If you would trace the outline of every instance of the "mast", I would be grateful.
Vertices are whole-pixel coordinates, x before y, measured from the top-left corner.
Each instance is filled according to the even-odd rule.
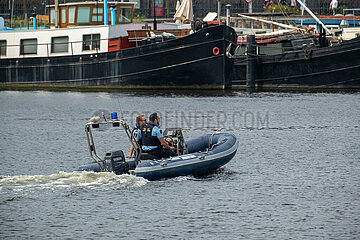
[[[220,19],[221,11],[221,0],[217,0],[218,6],[217,17],[219,22],[219,26],[221,23],[221,17]]]
[[[238,14],[238,16],[249,19],[262,22],[269,24],[270,24],[281,27],[291,29],[302,31],[306,31],[304,29],[296,27],[289,25],[284,24],[275,22],[273,21],[263,19],[249,16],[241,14]]]
[[[312,12],[301,0],[297,0],[298,3],[313,17],[316,21],[317,22],[331,35],[333,34],[330,31]]]
[[[15,0],[12,0],[11,5],[11,10],[10,15],[11,13],[10,20],[10,26],[11,28],[14,23],[13,19],[14,17],[14,4]]]

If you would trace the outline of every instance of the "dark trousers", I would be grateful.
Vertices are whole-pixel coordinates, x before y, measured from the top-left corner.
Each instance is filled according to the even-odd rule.
[[[177,156],[177,154],[171,150],[162,148],[163,147],[159,147],[153,150],[148,152],[150,154],[154,155],[159,158],[166,158],[171,156],[174,157],[172,156]]]

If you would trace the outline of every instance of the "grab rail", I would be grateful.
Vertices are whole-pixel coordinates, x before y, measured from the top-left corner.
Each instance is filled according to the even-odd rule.
[[[345,21],[345,12],[348,11],[352,11],[353,13],[353,26],[355,27],[356,26],[355,19],[355,11],[360,11],[360,8],[355,8],[353,9],[343,9],[343,21]]]
[[[106,121],[96,121],[90,122],[85,125],[85,130],[88,143],[89,150],[91,158],[99,165],[99,168],[101,172],[105,171],[105,159],[102,158],[97,154],[95,146],[95,142],[93,136],[91,128],[98,128],[100,124],[111,124],[115,127],[122,126],[127,136],[134,148],[135,154],[135,164],[137,165],[140,159],[141,149],[139,143],[137,142],[128,125],[124,120],[108,120],[110,121],[104,120]]]

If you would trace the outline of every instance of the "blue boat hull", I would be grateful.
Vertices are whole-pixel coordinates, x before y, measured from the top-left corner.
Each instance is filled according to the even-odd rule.
[[[198,158],[188,164],[176,166],[172,166],[171,160],[163,160],[162,164],[158,164],[159,167],[154,166],[150,169],[143,171],[143,166],[139,166],[139,168],[136,168],[135,171],[136,176],[142,177],[151,180],[156,180],[165,178],[169,178],[181,176],[190,176],[188,175],[197,176],[203,176],[210,173],[226,164],[232,159],[236,152],[234,152],[227,156],[219,158],[208,160],[202,161]]]
[[[215,170],[228,163],[234,156],[237,150],[238,143],[234,134],[224,133],[214,135],[208,134],[191,140],[187,142],[188,148],[191,153],[175,157],[157,161],[145,161],[141,163],[136,167],[135,172],[136,176],[144,177],[149,180],[154,180],[188,175],[199,176],[205,175]],[[217,145],[211,149],[206,148],[210,145]],[[209,144],[210,139],[213,141],[212,144]]]
[[[133,169],[136,176],[145,178],[149,180],[155,180],[180,176],[186,176],[190,175],[195,176],[202,176],[212,172],[228,163],[235,156],[238,146],[238,142],[234,134],[227,133],[219,133],[215,134],[207,134],[190,140],[186,142],[188,149],[188,154],[168,158],[159,160],[144,160],[135,167],[135,160],[133,159],[126,160],[132,171]],[[78,167],[75,171],[89,171],[100,172],[99,163],[93,162],[86,165]],[[104,164],[100,163],[102,169]]]

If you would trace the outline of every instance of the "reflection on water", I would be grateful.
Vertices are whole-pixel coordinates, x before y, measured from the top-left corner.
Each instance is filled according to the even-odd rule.
[[[125,95],[129,96],[154,97],[163,97],[167,98],[176,97],[190,97],[194,98],[201,97],[218,97],[235,96],[239,94],[239,92],[223,90],[196,90],[190,89],[192,90],[186,90],[181,89],[177,90],[153,90],[131,91],[118,93],[116,92],[112,93],[115,95],[119,95],[123,96]],[[242,93],[246,94],[248,93],[244,92]]]

